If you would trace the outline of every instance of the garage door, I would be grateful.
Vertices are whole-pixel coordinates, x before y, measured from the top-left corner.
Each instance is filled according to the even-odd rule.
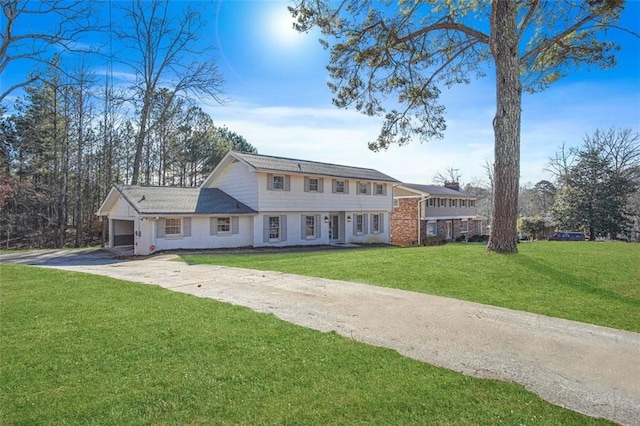
[[[130,246],[134,244],[134,221],[122,220],[113,220],[113,239],[114,247],[121,246]]]

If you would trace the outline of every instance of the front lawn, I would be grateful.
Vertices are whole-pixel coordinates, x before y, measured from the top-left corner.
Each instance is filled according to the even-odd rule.
[[[184,259],[190,263],[214,264],[284,272],[342,280],[353,281],[450,297],[633,331],[640,332],[640,244],[597,242],[535,242],[520,244],[518,255],[487,254],[483,245],[471,244],[449,244],[437,247],[399,248],[379,248],[306,252],[240,254],[184,255]]]
[[[526,424],[607,424],[549,404],[514,384],[472,378],[408,359],[393,351],[369,346],[329,333],[321,333],[280,321],[274,316],[256,313],[247,309],[165,290],[160,287],[129,283],[103,277],[16,265],[0,265],[0,424],[134,425],[149,424],[325,424]]]

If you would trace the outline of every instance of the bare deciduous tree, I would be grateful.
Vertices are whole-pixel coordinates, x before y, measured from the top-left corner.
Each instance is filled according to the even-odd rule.
[[[2,27],[0,31],[0,75],[4,73],[9,64],[23,62],[40,63],[46,66],[51,66],[52,48],[62,49],[68,51],[86,51],[77,43],[79,35],[94,28],[88,23],[91,16],[91,2],[80,0],[1,0],[0,4],[2,8]],[[41,74],[37,68],[32,68],[30,73],[24,75],[23,79],[5,88],[0,94],[0,103],[11,93],[17,89],[27,86],[40,78]],[[31,19],[31,24],[22,23]]]
[[[117,33],[118,37],[129,52],[125,65],[131,66],[136,75],[135,95],[138,103],[137,108],[139,112],[138,129],[135,142],[136,146],[131,184],[138,183],[143,152],[148,134],[152,127],[163,120],[151,121],[151,112],[154,95],[162,88],[166,88],[171,98],[189,95],[204,101],[212,101],[221,102],[221,95],[223,79],[211,54],[212,48],[201,44],[200,36],[207,26],[198,10],[186,6],[179,15],[170,7],[178,7],[179,3],[171,4],[166,0],[156,0],[150,1],[136,0],[119,6],[126,17]]]

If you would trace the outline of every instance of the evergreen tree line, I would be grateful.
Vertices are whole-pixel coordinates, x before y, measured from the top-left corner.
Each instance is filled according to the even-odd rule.
[[[530,236],[543,236],[551,230],[572,231],[582,231],[593,242],[599,237],[618,238],[640,241],[640,134],[630,129],[596,130],[593,134],[585,136],[581,146],[570,148],[562,147],[550,161],[547,170],[554,176],[554,183],[544,180],[529,188],[520,189],[518,229]]]
[[[124,93],[119,93],[83,68],[73,75],[61,72],[55,61],[43,77],[25,87],[24,96],[19,97],[11,113],[2,112],[0,134],[2,149],[0,183],[0,240],[4,248],[82,246],[101,242],[103,229],[95,213],[113,184],[130,184],[134,170],[134,157],[139,126]],[[162,88],[154,92],[149,121],[154,124],[146,131],[139,168],[138,183],[142,185],[198,186],[229,150],[256,152],[255,148],[241,136],[225,127],[217,127],[210,116],[199,107],[180,97],[173,96],[170,90]]]

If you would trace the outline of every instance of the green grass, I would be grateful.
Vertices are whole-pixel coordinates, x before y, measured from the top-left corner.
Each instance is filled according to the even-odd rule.
[[[277,271],[378,285],[450,297],[633,331],[640,332],[640,244],[572,242],[536,242],[520,244],[518,255],[487,254],[483,245],[471,244],[449,244],[437,247],[401,248],[381,248],[290,253],[184,255],[184,259],[191,263],[214,264]]]
[[[204,424],[526,424],[538,425],[605,424],[544,402],[518,385],[472,378],[407,359],[390,350],[367,346],[331,333],[322,333],[289,324],[269,315],[255,313],[247,309],[145,285],[128,283],[103,277],[16,265],[0,265],[0,424],[13,425],[48,424],[64,425],[109,424],[125,425]]]

